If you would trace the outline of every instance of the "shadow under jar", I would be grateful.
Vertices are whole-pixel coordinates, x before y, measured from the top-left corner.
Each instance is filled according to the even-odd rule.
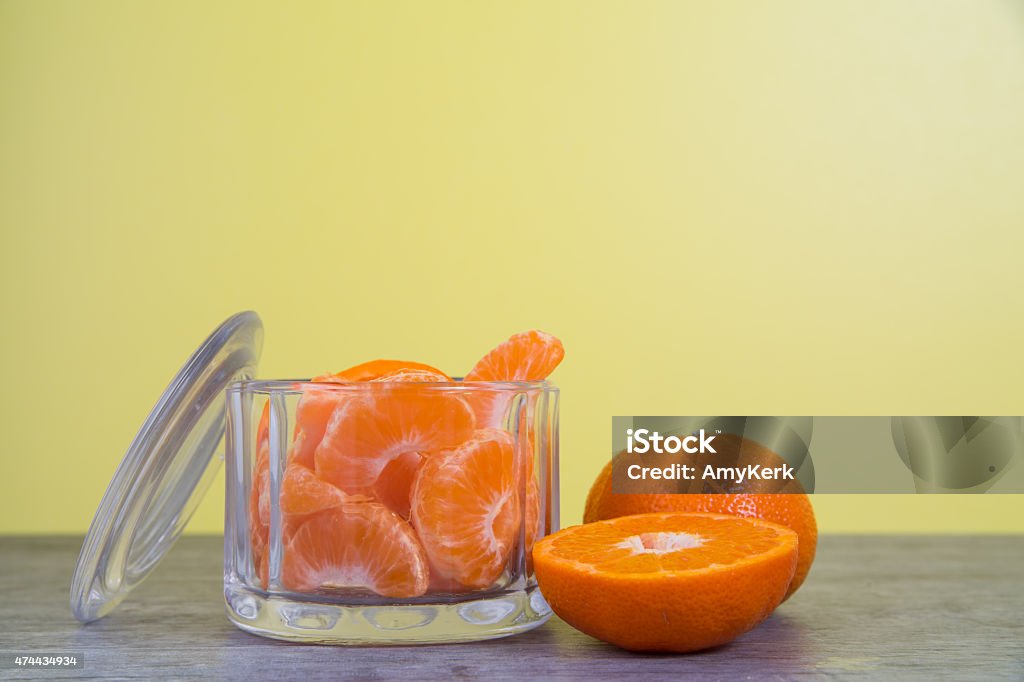
[[[398,382],[316,383],[305,380],[265,381],[243,380],[227,388],[225,594],[229,618],[244,631],[285,640],[339,644],[399,644],[466,641],[509,635],[537,627],[551,614],[537,587],[529,554],[534,540],[558,529],[558,389],[548,382]]]

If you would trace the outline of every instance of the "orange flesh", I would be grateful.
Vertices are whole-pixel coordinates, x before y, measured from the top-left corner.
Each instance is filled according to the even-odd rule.
[[[484,356],[465,376],[465,381],[539,381],[547,378],[561,362],[564,356],[564,348],[556,337],[537,330],[532,330],[514,335]],[[500,428],[510,400],[507,395],[483,391],[467,396],[476,416],[478,428]]]
[[[428,452],[456,446],[469,438],[474,431],[475,419],[468,405],[460,398],[451,394],[436,392],[425,393],[414,389],[382,384],[378,395],[362,395],[348,399],[334,415],[322,440],[315,453],[315,468],[317,475],[347,492],[358,493],[364,492],[375,484],[383,469],[395,458],[409,452]]]
[[[427,364],[411,361],[377,359],[356,365],[340,372],[320,376],[315,380],[326,381],[361,382],[370,381],[391,373],[404,370],[421,370],[445,376],[447,381],[451,379],[440,370]]]
[[[450,579],[469,587],[488,587],[502,574],[519,529],[520,508],[515,483],[513,443],[510,434],[501,430],[489,429],[476,432],[474,438],[456,449],[431,455],[420,470],[413,491],[411,518],[430,560],[440,577]]]
[[[346,500],[346,496],[340,490],[316,477],[308,468],[295,464],[288,464],[282,483],[281,498],[281,512],[287,515],[306,515],[341,506]]]
[[[487,354],[466,374],[465,381],[536,381],[544,379],[555,369],[564,357],[564,349],[561,343],[555,336],[536,330],[526,332],[514,335]]]
[[[669,514],[663,517],[645,515],[619,518],[614,524],[597,523],[580,526],[575,532],[560,537],[551,544],[551,556],[571,560],[594,570],[613,573],[648,573],[666,571],[688,571],[729,565],[776,548],[778,544],[778,531],[770,526],[756,526],[729,516],[690,516],[683,531],[678,521]]]
[[[413,484],[425,458],[419,452],[407,452],[391,460],[382,470],[373,487],[373,492],[376,498],[405,519],[409,519]]]
[[[782,602],[796,569],[798,538],[795,532],[781,525],[757,519],[715,514],[666,513],[633,515],[568,528],[538,541],[533,548],[533,565],[540,589],[554,612],[571,625],[585,633],[628,650],[686,652],[710,648],[729,642],[759,624]]]
[[[617,494],[612,493],[612,464],[608,463],[595,480],[588,495],[583,519],[585,523],[636,514],[656,512],[708,512],[758,518],[787,526],[799,535],[799,558],[796,572],[787,592],[787,599],[794,594],[805,581],[813,563],[817,544],[817,526],[813,508],[809,496],[801,491],[778,493],[759,493]],[[745,443],[745,448],[751,450],[756,457],[766,459],[770,451],[755,443]],[[719,452],[725,454],[720,446]]]
[[[405,382],[418,383],[441,382],[450,382],[451,378],[439,371],[422,369],[400,369],[369,380],[373,382]]]
[[[387,597],[412,597],[422,595],[428,587],[428,568],[426,558],[410,526],[399,517],[378,503],[362,501],[345,504],[312,516],[287,538],[282,566],[282,583],[286,588],[298,591],[311,591],[323,589],[363,588]]]

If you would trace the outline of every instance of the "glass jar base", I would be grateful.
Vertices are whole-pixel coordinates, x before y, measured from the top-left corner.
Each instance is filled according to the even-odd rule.
[[[465,642],[503,637],[527,631],[541,625],[550,618],[551,610],[534,582],[524,589],[453,603],[431,603],[345,606],[321,602],[298,601],[279,595],[270,596],[239,585],[226,585],[225,598],[229,619],[243,631],[270,638],[296,642],[337,645],[402,645]]]

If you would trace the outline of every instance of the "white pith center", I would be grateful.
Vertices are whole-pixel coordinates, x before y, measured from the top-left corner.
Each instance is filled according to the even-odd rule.
[[[682,532],[656,532],[652,533],[644,533],[628,537],[619,543],[618,547],[631,550],[635,554],[663,554],[702,546],[705,542],[701,536]]]

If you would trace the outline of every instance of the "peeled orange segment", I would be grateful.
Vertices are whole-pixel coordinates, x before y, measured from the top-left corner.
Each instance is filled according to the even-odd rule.
[[[663,513],[634,515],[567,528],[537,542],[533,550],[534,566],[540,589],[555,613],[582,632],[630,650],[687,652],[721,645],[748,631],[765,619],[781,603],[796,569],[798,543],[797,533],[781,525],[756,519],[716,514]]]
[[[322,438],[334,410],[344,397],[341,393],[325,389],[316,389],[315,383],[324,383],[315,378],[312,382],[296,386],[303,388],[303,393],[296,408],[293,441],[289,449],[288,461],[296,461],[308,468],[313,468],[313,453]],[[269,430],[270,402],[266,401],[257,430],[257,444],[269,443]]]
[[[322,375],[305,384],[303,394],[296,409],[296,427],[294,440],[291,449],[290,460],[295,461],[311,469],[315,467],[314,454],[323,438],[331,418],[338,406],[348,398],[344,392],[328,389],[318,389],[315,384],[328,383],[372,381],[419,382],[444,382],[452,380],[446,374],[427,365],[410,361],[376,360],[356,366],[335,374]]]
[[[373,488],[373,496],[393,511],[397,513],[405,519],[409,518],[410,512],[412,487],[424,460],[424,456],[417,452],[406,452],[392,459],[381,471]]]
[[[484,356],[465,376],[465,381],[539,381],[548,377],[564,358],[564,349],[561,341],[554,336],[538,330],[532,330],[514,335]],[[479,428],[502,427],[509,403],[508,396],[487,391],[481,391],[470,395],[469,400],[476,414]]]
[[[472,408],[478,428],[493,428],[502,429],[506,427],[511,403],[511,396],[494,391],[480,390],[482,391],[469,391],[464,394],[464,398]]]
[[[465,377],[465,381],[537,381],[546,378],[558,365],[564,357],[564,349],[561,341],[554,336],[538,330],[531,330],[514,335],[491,351],[480,360]]]
[[[261,446],[269,445],[269,431],[270,409],[270,401],[268,400],[264,405],[259,423],[258,422],[256,439],[257,445],[257,452]]]
[[[469,438],[474,431],[475,419],[467,403],[453,394],[439,391],[426,391],[408,384],[382,384],[364,394],[348,398],[334,414],[324,436],[315,453],[315,472],[323,479],[349,493],[365,493],[373,487],[384,468],[395,458],[409,452],[425,452],[454,447]]]
[[[269,501],[269,445],[264,441],[259,441],[257,448],[256,462],[253,470],[249,501],[249,533],[253,564],[262,585],[267,586],[267,565],[269,538],[270,508]]]
[[[307,391],[300,400],[296,413],[295,438],[289,450],[287,466],[281,492],[282,511],[286,514],[300,514],[315,511],[307,508],[313,500],[301,498],[309,495],[317,483],[333,490],[340,496],[341,492],[313,478],[306,478],[304,471],[312,477],[312,451],[303,451],[304,444],[318,443],[337,402],[335,397],[324,392]],[[267,586],[267,575],[270,516],[270,438],[269,429],[270,405],[269,400],[264,406],[256,433],[256,458],[250,495],[250,537],[254,561],[263,587]]]
[[[312,470],[291,461],[286,467],[281,484],[280,504],[283,526],[286,533],[306,516],[328,509],[337,508],[352,497],[316,477]],[[254,564],[261,584],[267,587],[269,568],[269,544],[271,507],[269,457],[269,446],[264,442],[258,452],[250,503],[250,537]]]
[[[422,369],[400,369],[370,380],[372,382],[404,382],[411,383],[447,382],[452,381],[450,377],[438,371]]]
[[[404,598],[422,595],[427,590],[429,578],[427,559],[409,524],[379,503],[367,501],[345,502],[339,507],[315,514],[286,534],[281,576],[282,585],[289,590],[306,592],[324,589],[367,589],[386,597]]]
[[[315,381],[358,382],[370,381],[391,373],[403,370],[421,370],[445,376],[444,381],[450,381],[450,377],[440,370],[429,365],[412,361],[378,359],[356,365],[337,373],[325,375],[316,378]]]
[[[269,524],[269,500],[267,495],[269,488],[269,458],[270,454],[269,435],[269,401],[263,411],[262,416],[257,428],[256,447],[255,446],[256,457],[252,476],[253,480],[250,492],[250,511],[256,514],[256,517],[263,526]]]
[[[303,392],[295,411],[295,430],[294,439],[290,449],[289,461],[298,463],[310,469],[314,469],[314,454],[324,435],[334,413],[347,397],[343,392],[325,388],[319,389],[314,383],[303,384]]]
[[[346,500],[346,495],[337,488],[321,480],[311,471],[303,466],[292,463],[287,466],[282,482],[280,502],[282,514],[291,515],[307,515],[341,506]]]
[[[535,478],[530,477],[527,481],[524,499],[524,510],[525,536],[527,551],[531,549],[540,532],[540,502],[539,487]]]
[[[431,454],[423,464],[416,478],[412,496],[411,519],[432,565],[440,578],[453,580],[467,587],[480,588],[490,586],[501,576],[516,540],[520,526],[520,508],[516,485],[515,459],[512,438],[507,432],[495,428],[476,431],[471,440],[454,449]]]
[[[269,435],[269,400],[264,406],[257,428],[256,439],[256,459],[253,471],[253,478],[250,493],[250,530],[253,535],[253,541],[256,545],[256,534],[260,535],[262,540],[261,544],[266,545],[269,537],[270,502],[269,493],[269,458],[270,454]]]

